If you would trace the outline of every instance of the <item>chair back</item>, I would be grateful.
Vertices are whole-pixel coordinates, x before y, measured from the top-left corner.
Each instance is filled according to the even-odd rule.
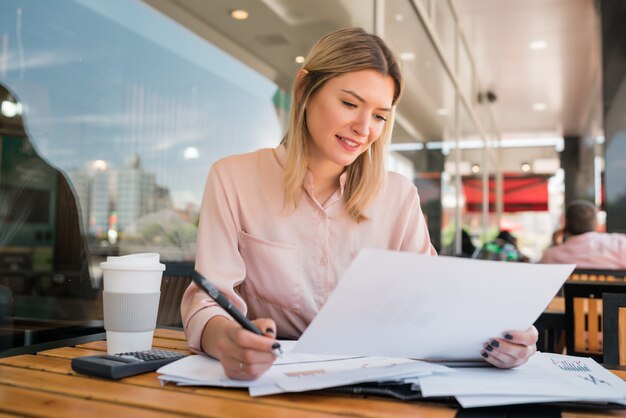
[[[194,268],[194,262],[165,262],[166,268],[164,272],[161,285],[161,292],[159,304],[159,309],[157,317],[157,325],[161,326],[178,327],[182,327],[182,320],[180,312],[180,305],[183,294],[191,282],[191,274]]]
[[[604,340],[604,363],[608,365],[626,365],[626,294],[620,293],[603,293],[603,318]]]
[[[602,295],[606,293],[626,293],[626,283],[622,281],[609,282],[605,281],[568,281],[564,284],[566,342],[567,354],[592,357],[598,362],[603,362],[603,318]]]
[[[590,269],[576,268],[572,273],[568,279],[574,281],[595,281],[606,282],[624,281],[626,274],[626,270],[600,269]]]

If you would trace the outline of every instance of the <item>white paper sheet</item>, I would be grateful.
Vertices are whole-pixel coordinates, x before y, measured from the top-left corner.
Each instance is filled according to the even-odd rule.
[[[424,397],[437,396],[455,396],[464,407],[469,407],[536,402],[546,402],[570,400],[580,400],[602,402],[612,401],[622,403],[626,398],[626,383],[591,359],[547,353],[536,353],[525,365],[509,370],[491,368],[469,369],[458,369],[457,373],[444,376],[438,375],[425,376],[418,378],[420,388]]]
[[[302,354],[289,352],[294,343],[280,341],[285,354],[259,379],[252,381],[231,380],[226,376],[220,363],[216,360],[204,355],[192,355],[159,368],[157,372],[161,374],[158,378],[163,382],[174,382],[181,385],[189,385],[248,388],[251,396],[260,396],[286,392],[296,392],[371,381],[387,380],[392,378],[408,376],[422,376],[432,372],[445,373],[455,371],[444,366],[400,358],[356,357]]]
[[[575,265],[546,265],[465,259],[450,257],[434,257],[385,250],[363,249],[344,275],[320,312],[305,331],[294,348],[295,352],[418,358],[423,359],[479,359],[483,343],[509,329],[525,330],[536,320],[552,299],[573,269]]]
[[[366,382],[371,382],[397,380],[407,377],[416,377],[428,375],[432,373],[455,373],[452,369],[442,366],[421,361],[398,358],[370,357],[361,357],[345,360],[336,363],[326,362],[323,367],[311,367],[295,372],[283,373],[275,379],[275,384],[289,392],[299,392]]]

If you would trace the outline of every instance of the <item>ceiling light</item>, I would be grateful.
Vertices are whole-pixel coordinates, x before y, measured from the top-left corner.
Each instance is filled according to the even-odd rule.
[[[538,50],[545,49],[547,46],[547,42],[542,40],[537,40],[529,43],[528,47],[532,50]]]
[[[415,53],[411,52],[401,52],[399,55],[400,59],[404,61],[413,61],[416,57]]]
[[[91,164],[91,165],[94,170],[101,171],[107,170],[108,166],[107,162],[103,160],[94,160]]]
[[[399,13],[395,15],[395,19],[398,23],[399,22],[403,21],[404,17],[402,14]]]
[[[471,172],[475,174],[479,172],[480,172],[480,165],[475,163],[471,166]]]
[[[535,103],[534,105],[533,103],[532,109],[536,111],[542,111],[547,109],[547,105],[544,103]]]
[[[244,20],[248,18],[249,17],[249,13],[245,10],[241,9],[230,10],[230,15],[233,19],[238,20]]]
[[[435,112],[440,116],[447,116],[449,114],[449,110],[446,108],[440,108]]]
[[[294,60],[295,60],[296,63],[300,64],[304,62],[305,61],[305,57],[303,56],[296,56]]]
[[[3,116],[10,118],[14,117],[22,113],[22,103],[14,103],[10,101],[1,101],[0,112]]]
[[[198,159],[199,157],[199,151],[196,147],[190,146],[192,147],[187,147],[184,151],[183,156],[185,160]]]
[[[529,163],[525,162],[521,164],[521,170],[526,173],[530,171],[531,169],[531,165]]]
[[[394,143],[390,144],[390,150],[393,151],[418,151],[424,149],[424,144],[420,142],[414,142],[412,143]]]

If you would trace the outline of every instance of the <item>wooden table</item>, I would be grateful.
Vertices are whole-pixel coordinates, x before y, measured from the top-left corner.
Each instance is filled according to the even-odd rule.
[[[160,386],[156,373],[149,373],[115,381],[78,375],[71,370],[70,359],[77,356],[101,354],[107,349],[105,340],[90,343],[44,351],[34,355],[22,355],[0,359],[0,417],[30,416],[47,417],[171,417],[190,416],[219,418],[296,417],[316,418],[327,417],[419,417],[450,418],[455,417],[457,410],[453,407],[424,402],[403,402],[382,398],[334,395],[318,392],[299,394],[286,394],[250,399],[246,390],[197,387],[180,387],[170,384]],[[155,332],[154,347],[189,353],[184,334],[176,330],[159,329]],[[626,411],[607,413],[586,413],[570,411],[562,413],[563,417],[573,418],[619,416],[626,417]]]

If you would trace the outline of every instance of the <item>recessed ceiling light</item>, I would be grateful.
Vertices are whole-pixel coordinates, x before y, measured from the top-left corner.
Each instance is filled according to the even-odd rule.
[[[537,40],[529,43],[528,47],[532,50],[538,50],[545,49],[547,46],[547,42],[542,40]]]
[[[403,21],[404,17],[402,14],[399,13],[395,15],[395,20],[399,22],[402,21]]]
[[[296,56],[294,59],[296,63],[300,64],[304,62],[305,61],[305,57],[303,56]]]
[[[410,61],[414,60],[416,56],[415,53],[411,52],[400,52],[399,55],[400,59],[404,61]]]
[[[437,109],[437,115],[442,116],[447,116],[449,114],[449,110],[446,108],[441,108]]]
[[[108,165],[106,161],[102,160],[94,160],[93,162],[92,160],[91,166],[94,170],[103,171],[107,169]]]
[[[534,105],[533,103],[532,109],[536,111],[542,111],[547,109],[547,105],[544,103],[535,103]]]
[[[230,15],[233,19],[238,20],[244,20],[248,18],[249,17],[249,13],[245,10],[241,9],[235,9],[230,11]]]
[[[195,147],[192,146],[190,147],[185,148],[183,155],[184,159],[189,160],[194,159],[198,159],[199,157],[199,150]]]
[[[531,165],[529,163],[525,162],[521,164],[521,170],[524,172],[529,172],[531,169]]]
[[[479,172],[480,172],[480,165],[476,163],[474,163],[471,167],[471,172],[475,174]]]

